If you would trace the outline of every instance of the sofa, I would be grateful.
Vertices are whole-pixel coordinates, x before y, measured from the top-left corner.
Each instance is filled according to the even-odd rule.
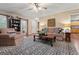
[[[12,28],[0,28],[0,46],[16,46],[20,45],[21,41],[23,38],[23,36],[19,33],[18,35],[17,32]]]

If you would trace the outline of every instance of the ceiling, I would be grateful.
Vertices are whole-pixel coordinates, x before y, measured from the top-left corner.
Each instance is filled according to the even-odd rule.
[[[37,12],[34,10],[29,10],[29,8],[33,8],[33,3],[0,3],[0,11],[6,12],[7,13],[11,13],[24,16],[24,17],[28,17],[32,18],[41,17],[53,14],[66,11],[77,9],[79,9],[79,3],[39,3],[39,5],[43,7],[47,7],[47,10],[40,10]]]

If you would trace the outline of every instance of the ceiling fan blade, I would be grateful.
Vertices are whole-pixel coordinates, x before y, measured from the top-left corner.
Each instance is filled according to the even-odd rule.
[[[46,7],[42,7],[44,9],[48,9]]]
[[[35,7],[37,8],[41,7],[39,5],[39,3],[34,3]]]

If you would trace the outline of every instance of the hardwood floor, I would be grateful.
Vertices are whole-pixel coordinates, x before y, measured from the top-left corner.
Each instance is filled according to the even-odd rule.
[[[71,36],[71,40],[74,44],[78,53],[79,53],[79,34],[72,34]]]
[[[53,46],[52,48],[49,44],[50,43],[48,43],[44,41],[38,40],[34,42],[33,39],[33,37],[27,37],[23,38],[23,39],[22,43],[18,46],[10,46],[0,47],[0,55],[78,55],[78,54],[73,44],[70,42],[69,43],[64,41],[56,41]]]

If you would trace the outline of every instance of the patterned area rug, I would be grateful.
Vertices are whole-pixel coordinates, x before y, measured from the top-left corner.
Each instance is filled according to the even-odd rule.
[[[27,37],[29,38],[24,38],[22,44],[19,46],[10,46],[4,47],[0,47],[0,55],[78,55],[78,54],[73,44],[72,43],[68,43],[63,41],[57,41],[55,42],[53,47],[50,46],[50,45],[43,42],[37,41],[34,42],[32,37]]]

